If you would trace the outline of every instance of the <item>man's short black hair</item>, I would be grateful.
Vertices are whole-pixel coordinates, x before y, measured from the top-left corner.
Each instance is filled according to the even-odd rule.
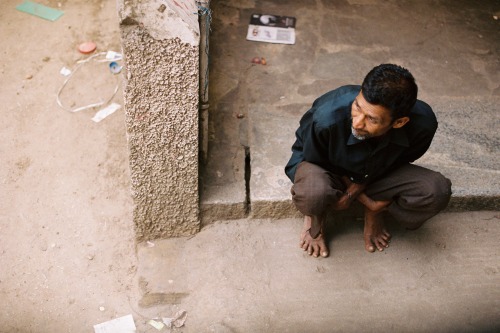
[[[390,110],[392,120],[407,116],[416,102],[418,90],[415,80],[411,73],[406,69],[400,66],[392,64],[382,64],[372,69],[366,76],[362,84],[362,93],[365,100],[371,104],[382,106]]]

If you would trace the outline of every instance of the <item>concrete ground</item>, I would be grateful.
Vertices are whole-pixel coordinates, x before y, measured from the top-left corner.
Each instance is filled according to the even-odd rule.
[[[188,312],[184,327],[163,332],[369,332],[378,330],[392,332],[492,332],[500,330],[500,262],[498,194],[498,172],[499,22],[492,18],[500,9],[497,1],[390,2],[373,0],[319,1],[213,1],[211,92],[212,131],[210,157],[205,173],[203,198],[206,226],[194,237],[134,243],[127,151],[123,109],[97,124],[91,121],[95,109],[72,114],[59,108],[54,99],[65,78],[58,73],[63,66],[72,68],[82,56],[75,49],[80,42],[93,39],[101,50],[120,50],[119,35],[114,1],[39,1],[66,13],[53,23],[14,10],[19,1],[7,0],[0,3],[0,33],[4,46],[0,52],[0,96],[3,106],[0,139],[0,332],[92,332],[95,324],[131,314],[139,332],[158,332],[146,322],[153,317],[172,317],[179,309]],[[420,84],[422,98],[435,107],[441,125],[434,144],[421,163],[441,170],[454,181],[454,208],[472,208],[483,211],[448,212],[438,215],[418,231],[408,232],[392,222],[389,226],[395,238],[384,253],[367,254],[363,248],[361,220],[355,211],[330,220],[328,231],[331,256],[325,259],[312,259],[297,247],[302,221],[291,208],[287,192],[289,185],[282,172],[298,120],[318,94],[341,84],[359,82],[370,67],[386,60],[409,66]],[[245,42],[248,17],[254,11],[297,16],[297,45],[290,46]],[[64,105],[78,106],[104,97],[117,82],[104,68],[90,66],[63,92]],[[266,57],[267,66],[249,64],[252,56]],[[113,101],[123,104],[120,92]]]
[[[153,298],[164,305],[156,307],[155,311],[171,313],[184,308],[189,315],[183,332],[488,332],[497,332],[500,327],[500,246],[498,242],[500,233],[498,212],[478,212],[474,213],[447,213],[434,218],[418,231],[410,232],[395,225],[390,225],[394,238],[389,248],[381,253],[370,254],[364,250],[361,221],[347,217],[330,224],[330,258],[313,259],[298,247],[298,238],[301,228],[301,219],[262,220],[250,219],[221,222],[208,226],[191,239],[172,239],[155,242],[155,247],[140,246],[139,251],[139,274],[147,298]]]
[[[346,0],[339,1],[213,1],[210,68],[210,138],[207,164],[202,177],[202,206],[204,229],[192,239],[164,240],[151,247],[139,247],[139,271],[145,296],[154,295],[172,306],[185,308],[191,317],[185,331],[242,332],[254,331],[273,332],[492,332],[500,329],[498,217],[500,202],[499,123],[500,81],[500,22],[493,17],[500,9],[499,2],[409,1]],[[360,84],[365,74],[374,66],[384,62],[394,62],[410,68],[420,86],[420,98],[432,105],[441,125],[430,150],[418,163],[440,171],[453,180],[453,197],[448,212],[435,217],[419,231],[409,232],[392,225],[395,238],[388,252],[372,254],[364,253],[360,215],[354,210],[330,222],[331,257],[324,259],[312,259],[297,247],[302,222],[290,201],[290,183],[283,171],[300,117],[318,96],[343,84]],[[296,45],[271,44],[245,41],[251,13],[294,16],[298,19]],[[253,57],[265,57],[267,65],[251,64]],[[463,209],[490,210],[474,213]],[[232,222],[227,218],[242,218]]]

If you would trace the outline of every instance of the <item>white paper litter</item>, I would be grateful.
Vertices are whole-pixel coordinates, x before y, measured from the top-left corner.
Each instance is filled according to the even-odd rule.
[[[165,324],[167,328],[172,328],[172,324],[173,318],[164,318],[166,317],[162,318],[163,323]]]
[[[296,21],[295,17],[281,16],[265,14],[256,14],[252,14],[248,28],[246,39],[252,41],[288,44],[295,44],[295,25]]]
[[[60,74],[64,76],[69,76],[72,72],[71,70],[66,67],[64,67],[60,70]]]
[[[136,327],[133,318],[131,314],[129,315],[114,319],[100,324],[94,325],[94,333],[136,333]]]
[[[121,105],[116,103],[113,103],[108,106],[98,111],[92,119],[95,122],[99,122],[116,111],[121,107]]]
[[[111,61],[115,61],[123,59],[121,54],[114,51],[108,51],[106,54],[106,60]]]

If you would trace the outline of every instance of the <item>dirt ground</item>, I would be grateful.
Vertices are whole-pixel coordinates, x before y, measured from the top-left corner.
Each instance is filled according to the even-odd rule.
[[[133,315],[138,332],[158,332],[145,321],[156,316],[169,317],[183,307],[189,312],[186,326],[178,331],[191,332],[242,332],[261,331],[306,332],[356,331],[352,327],[401,332],[408,323],[416,327],[433,328],[442,333],[449,327],[472,331],[479,327],[499,327],[498,308],[498,212],[487,212],[446,214],[435,219],[437,233],[431,226],[407,237],[405,230],[398,230],[394,248],[377,257],[363,253],[359,225],[348,227],[335,240],[331,258],[314,262],[296,247],[301,220],[270,221],[266,220],[221,222],[211,225],[193,238],[158,241],[151,249],[143,243],[137,251],[134,239],[126,138],[123,108],[97,124],[91,120],[97,109],[71,113],[57,105],[57,95],[66,78],[59,73],[63,67],[74,69],[78,60],[88,58],[77,51],[78,44],[90,40],[96,42],[99,51],[120,51],[120,39],[114,0],[41,0],[37,2],[65,11],[55,23],[14,10],[21,0],[0,1],[0,35],[3,47],[0,51],[0,95],[2,118],[0,125],[0,332],[93,332],[93,325],[129,314]],[[112,94],[119,78],[109,73],[106,62],[84,64],[72,77],[59,97],[66,108],[75,108],[106,99]],[[162,300],[158,306],[140,307],[144,292],[159,295],[170,291],[179,298]],[[112,101],[123,105],[121,87]],[[377,310],[380,306],[388,312],[380,319]],[[310,276],[323,284],[308,285]],[[165,275],[159,265],[172,275]]]
[[[20,12],[14,8],[23,1],[9,0],[0,2],[0,33],[3,46],[0,52],[0,94],[2,118],[0,128],[0,332],[92,332],[92,325],[132,312],[134,285],[132,281],[137,267],[133,232],[127,151],[123,108],[97,124],[91,119],[99,108],[72,113],[64,110],[56,104],[56,96],[66,78],[59,71],[64,67],[74,70],[77,60],[89,57],[77,52],[77,45],[90,39],[97,44],[97,52],[110,50],[120,52],[120,39],[115,1],[94,0],[88,1],[37,1],[42,4],[64,11],[64,15],[54,22]],[[106,63],[93,62],[84,65],[74,74],[60,95],[64,107],[75,108],[107,99],[111,96],[119,78],[110,73]],[[123,105],[121,87],[113,101]]]

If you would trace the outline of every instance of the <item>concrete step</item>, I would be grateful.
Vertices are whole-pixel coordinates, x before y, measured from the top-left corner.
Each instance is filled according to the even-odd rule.
[[[495,107],[500,101],[500,97],[482,98],[439,97],[431,101],[439,120],[439,128],[430,149],[416,164],[439,171],[452,180],[453,195],[448,209],[452,211],[461,210],[494,210],[500,208],[500,135],[497,129],[500,122],[500,114]],[[283,170],[290,154],[290,149],[299,117],[282,112],[287,106],[268,106],[255,104],[249,106],[249,137],[250,167],[246,166],[250,176],[249,182],[245,185],[244,173],[245,167],[245,158],[243,148],[235,149],[237,158],[217,157],[219,170],[228,170],[235,169],[233,163],[237,162],[239,172],[237,181],[224,183],[222,180],[217,186],[209,186],[202,200],[202,206],[211,203],[210,215],[203,218],[206,223],[219,219],[241,218],[246,212],[253,218],[285,218],[299,215],[291,202],[290,188],[291,184]],[[249,190],[249,198],[245,200],[247,186]],[[222,146],[218,149],[225,150],[228,146]]]
[[[260,8],[261,4],[242,2],[214,2],[213,9],[210,68],[210,135],[208,164],[203,168],[201,206],[203,223],[247,216],[258,218],[280,218],[298,215],[291,202],[289,191],[291,184],[283,172],[299,120],[317,97],[328,91],[345,84],[360,84],[368,71],[379,63],[392,62],[407,67],[414,75],[419,85],[419,98],[429,103],[437,114],[440,126],[430,149],[417,163],[441,172],[452,180],[454,193],[449,209],[498,209],[500,205],[500,138],[499,133],[500,69],[496,20],[481,19],[492,15],[493,1],[461,7],[451,4],[436,8],[423,2],[415,2],[404,6],[375,0],[371,1],[332,3],[304,7],[303,2],[275,4],[268,8]],[[271,11],[297,17],[297,41],[295,45],[287,45],[251,42],[245,40],[250,13]],[[252,64],[251,59],[256,56],[266,58],[267,66]],[[379,20],[382,16],[386,18],[382,26]],[[473,27],[462,22],[476,22]],[[385,14],[388,10],[392,13],[389,18]],[[462,17],[459,24],[455,17]]]

